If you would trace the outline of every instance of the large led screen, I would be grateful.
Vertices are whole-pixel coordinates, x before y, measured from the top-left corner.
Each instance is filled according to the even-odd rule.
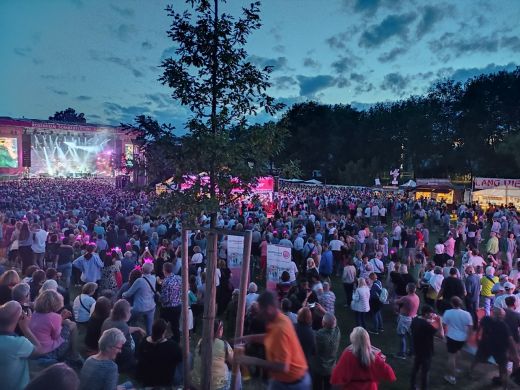
[[[18,168],[18,145],[17,138],[9,137],[0,137],[0,168]]]

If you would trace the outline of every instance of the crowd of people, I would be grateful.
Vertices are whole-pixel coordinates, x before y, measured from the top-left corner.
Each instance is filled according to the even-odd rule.
[[[281,186],[269,208],[271,215],[255,200],[224,206],[217,215],[216,227],[239,231],[252,230],[253,275],[248,290],[243,338],[234,339],[239,293],[227,263],[227,236],[219,236],[215,297],[206,297],[207,238],[203,230],[211,224],[208,212],[197,217],[200,228],[189,235],[189,269],[181,270],[181,245],[182,213],[158,214],[153,193],[122,191],[104,179],[36,179],[0,182],[0,372],[8,389],[43,389],[50,377],[57,389],[125,389],[181,386],[184,363],[190,365],[192,387],[201,389],[203,365],[199,337],[205,299],[216,300],[218,318],[214,322],[212,389],[230,389],[232,365],[240,365],[239,381],[244,389],[249,379],[273,389],[376,389],[379,382],[397,380],[388,359],[413,360],[409,387],[428,389],[435,336],[446,340],[448,359],[446,382],[457,384],[461,349],[477,347],[471,368],[493,356],[500,372],[493,380],[507,389],[509,381],[508,362],[512,362],[512,379],[517,381],[520,313],[518,245],[520,241],[520,224],[514,207],[471,204],[450,205],[430,199],[415,199],[404,194],[378,192],[371,189],[288,184]],[[266,289],[267,245],[279,245],[291,250],[291,266],[283,271],[275,290]],[[188,328],[193,342],[189,362],[181,361],[182,272],[189,272]],[[393,334],[399,343],[387,355],[371,344],[370,335]],[[352,318],[356,326],[349,330],[337,317]],[[340,353],[341,335],[349,335],[349,345]],[[384,321],[383,311],[396,320]],[[431,243],[430,234],[439,240]]]

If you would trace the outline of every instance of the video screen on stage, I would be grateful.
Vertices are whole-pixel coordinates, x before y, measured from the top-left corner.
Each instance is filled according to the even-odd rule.
[[[105,132],[93,133],[46,133],[34,134],[31,137],[31,158],[32,162],[31,173],[35,175],[73,177],[85,175],[110,176],[113,172],[114,137]]]
[[[11,137],[0,137],[0,168],[18,168],[18,142],[17,138]]]

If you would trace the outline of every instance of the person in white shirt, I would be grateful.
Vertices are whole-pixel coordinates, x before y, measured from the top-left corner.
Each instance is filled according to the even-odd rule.
[[[248,287],[248,293],[246,296],[246,312],[248,312],[252,304],[258,300],[259,294],[257,293],[258,289],[257,285],[253,282],[251,282]]]
[[[383,279],[384,271],[384,264],[381,259],[382,257],[382,252],[377,252],[375,256],[375,257],[370,260],[370,264],[372,265],[373,272],[377,274],[378,278],[378,280],[382,280]]]
[[[396,222],[393,223],[392,240],[393,240],[392,245],[393,248],[397,248],[398,249],[400,245],[401,235],[401,226]]]
[[[465,344],[472,330],[473,324],[473,320],[470,313],[462,309],[462,300],[456,296],[451,298],[450,302],[453,308],[445,312],[442,318],[442,323],[447,326],[446,338],[447,350],[449,354],[449,363],[451,375],[447,375],[443,378],[451,384],[456,384],[456,372],[457,374],[456,360],[458,353]]]
[[[481,257],[476,249],[472,249],[468,261],[468,265],[471,265],[476,269],[477,266],[482,266],[480,267],[484,268],[488,265],[487,264],[483,258]]]
[[[42,229],[39,223],[35,223],[33,226],[33,238],[31,247],[33,254],[34,258],[34,262],[42,269],[44,269],[44,263],[43,265],[45,255],[47,236],[48,236],[48,232]]]

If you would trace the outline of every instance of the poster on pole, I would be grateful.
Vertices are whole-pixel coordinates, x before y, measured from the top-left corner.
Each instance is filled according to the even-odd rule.
[[[281,276],[284,271],[289,271],[291,264],[291,249],[289,248],[277,245],[267,245],[267,284],[266,286],[268,290],[275,291],[277,285],[280,281]]]
[[[243,257],[244,243],[244,236],[239,236],[227,235],[227,261],[228,267],[232,274],[231,278],[231,282],[235,288],[240,288],[240,277],[242,270]]]

